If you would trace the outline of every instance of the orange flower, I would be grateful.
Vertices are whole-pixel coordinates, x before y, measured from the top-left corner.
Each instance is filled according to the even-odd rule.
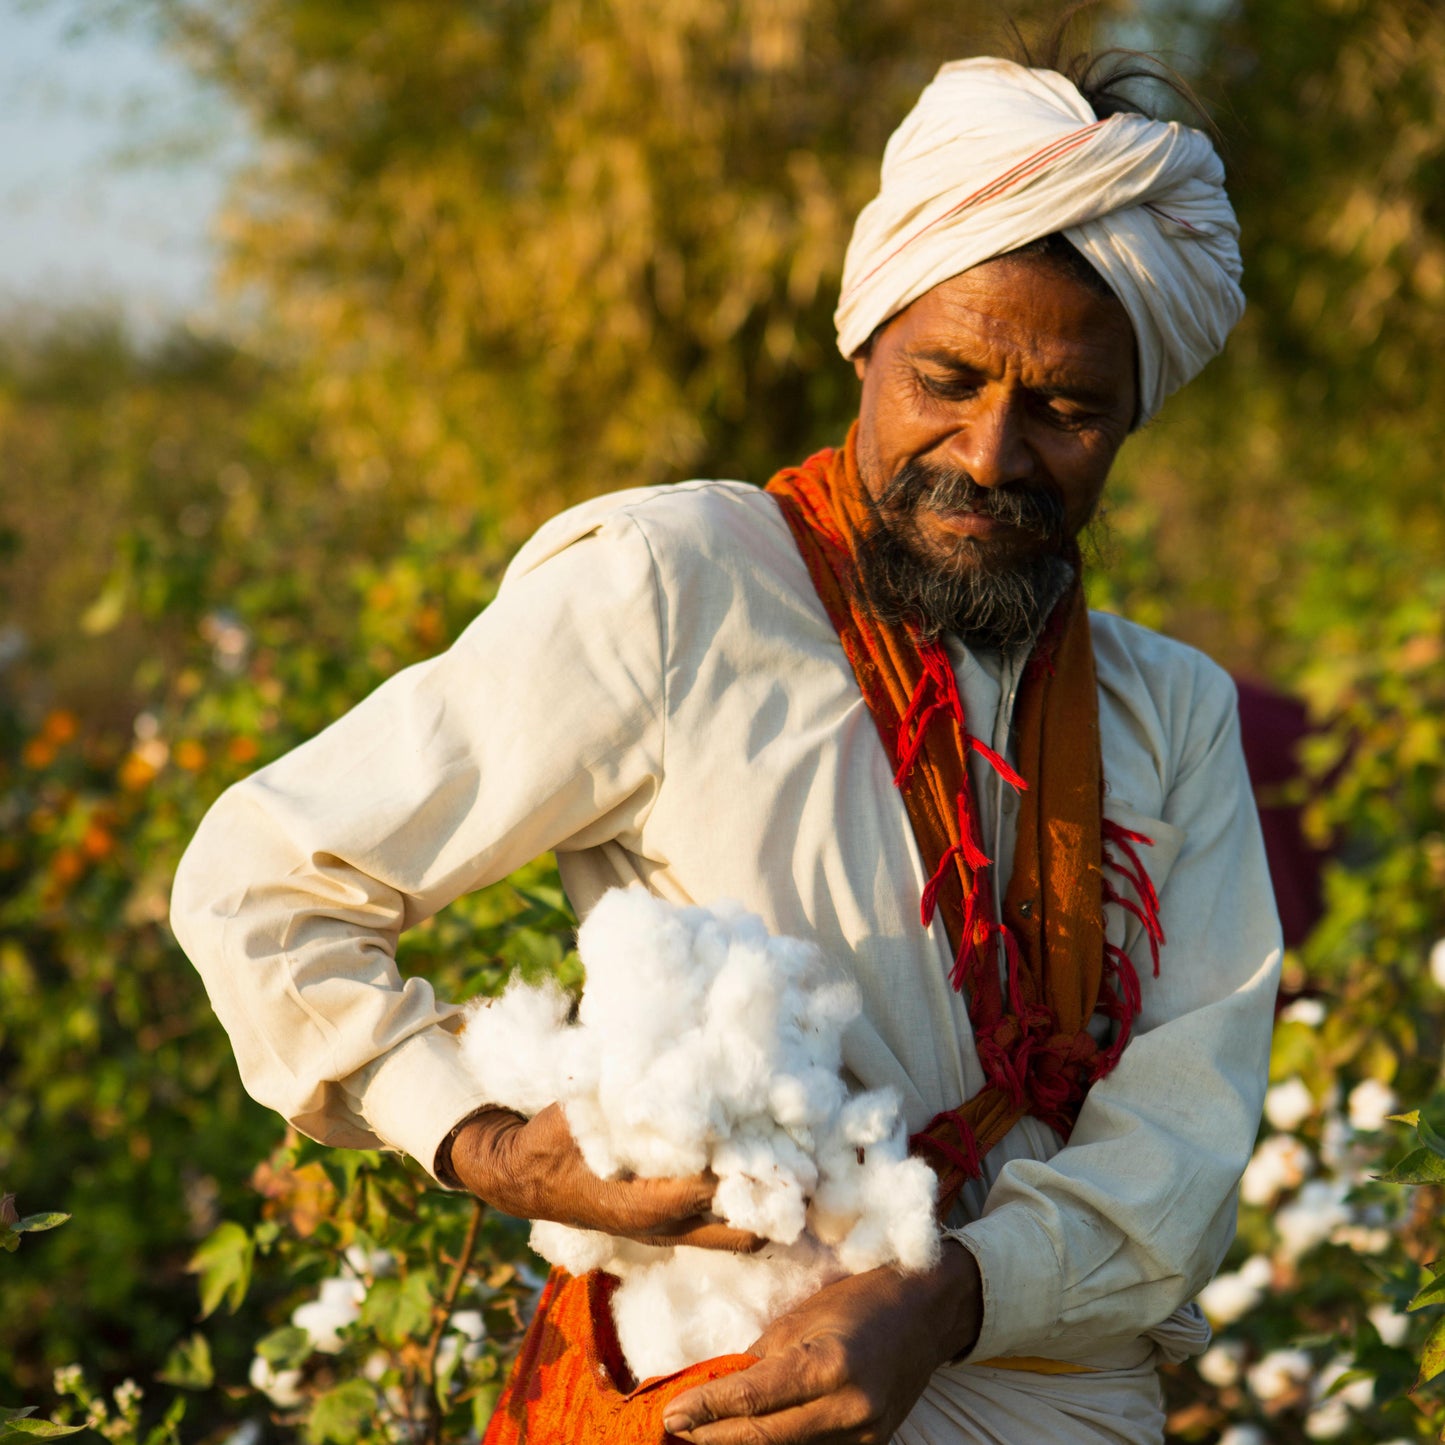
[[[416,614],[413,625],[416,638],[424,647],[435,647],[443,640],[443,621],[441,613],[437,607],[429,605],[423,608]]]
[[[79,850],[72,847],[64,847],[57,850],[51,859],[50,870],[53,879],[57,884],[64,885],[72,884],[84,873],[85,863]]]
[[[192,739],[185,739],[176,744],[173,755],[178,766],[187,771],[198,772],[206,765],[206,753],[204,747],[198,742]]]
[[[42,734],[32,738],[26,743],[22,751],[22,761],[26,767],[37,770],[47,768],[55,759],[57,750],[54,744]]]
[[[110,855],[115,849],[115,838],[101,822],[93,820],[88,826],[81,840],[80,849],[84,856],[93,861],[99,861]]]
[[[42,728],[42,736],[57,745],[62,745],[72,740],[78,734],[78,723],[74,714],[64,709],[56,709],[47,716]]]
[[[133,752],[126,756],[119,770],[118,779],[122,788],[130,792],[138,792],[147,786],[157,776],[157,769]]]
[[[236,736],[231,739],[228,745],[227,752],[231,761],[240,764],[245,764],[254,761],[259,753],[259,746],[255,739],[248,736]]]

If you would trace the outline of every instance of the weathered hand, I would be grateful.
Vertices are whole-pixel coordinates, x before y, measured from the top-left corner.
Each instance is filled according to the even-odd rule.
[[[908,1275],[886,1267],[831,1284],[770,1325],[748,1352],[760,1356],[758,1364],[682,1394],[670,1404],[663,1420],[666,1429],[700,1445],[877,1445],[887,1442],[921,1395],[935,1367],[971,1347],[979,1330],[981,1286],[974,1257],[960,1246],[946,1242],[940,1266],[925,1274]]]
[[[763,1244],[756,1236],[720,1223],[710,1212],[716,1181],[710,1174],[688,1178],[603,1180],[588,1168],[566,1122],[564,1110],[555,1103],[529,1120],[506,1109],[490,1110],[469,1122],[454,1138],[451,1156],[452,1171],[465,1187],[492,1206],[517,1217],[548,1220],[661,1246],[679,1245],[747,1252]]]

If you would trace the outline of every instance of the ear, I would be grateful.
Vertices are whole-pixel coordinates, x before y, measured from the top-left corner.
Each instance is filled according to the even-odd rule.
[[[866,350],[859,350],[852,358],[852,364],[857,377],[860,382],[864,379],[867,360]]]

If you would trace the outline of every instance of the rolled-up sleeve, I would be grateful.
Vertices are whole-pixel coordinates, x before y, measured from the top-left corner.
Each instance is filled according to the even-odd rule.
[[[978,1258],[985,1288],[985,1322],[971,1361],[1001,1356],[1064,1354],[1135,1336],[1191,1299],[1217,1268],[1234,1233],[1237,1182],[1253,1148],[1264,1093],[1280,954],[1279,928],[1253,800],[1243,761],[1232,684],[1210,664],[1191,712],[1163,817],[1182,834],[1181,851],[1161,891],[1161,918],[1168,941],[1159,978],[1151,978],[1148,957],[1136,958],[1144,988],[1143,1011],[1117,1068],[1090,1090],[1068,1143],[1049,1160],[1012,1159],[999,1173],[980,1218],[954,1233]]]
[[[394,960],[398,936],[460,895],[495,882],[548,849],[630,835],[647,815],[662,772],[663,707],[658,596],[648,545],[626,514],[615,509],[591,528],[583,508],[548,525],[514,564],[496,599],[447,653],[398,674],[320,735],[226,792],[211,809],[181,861],[172,895],[172,924],[230,1036],[247,1091],[312,1137],[337,1146],[398,1148],[432,1169],[438,1146],[457,1122],[482,1103],[459,1060],[460,1010],[438,999],[426,979],[401,977]]]

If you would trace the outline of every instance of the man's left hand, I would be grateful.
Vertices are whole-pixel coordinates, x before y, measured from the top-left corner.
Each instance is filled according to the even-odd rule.
[[[748,1352],[760,1357],[758,1364],[679,1395],[664,1412],[664,1428],[698,1445],[883,1445],[907,1416],[937,1366],[973,1347],[981,1320],[981,1284],[973,1254],[954,1242],[945,1242],[942,1261],[933,1271],[914,1275],[885,1267],[835,1282],[773,1322]]]

